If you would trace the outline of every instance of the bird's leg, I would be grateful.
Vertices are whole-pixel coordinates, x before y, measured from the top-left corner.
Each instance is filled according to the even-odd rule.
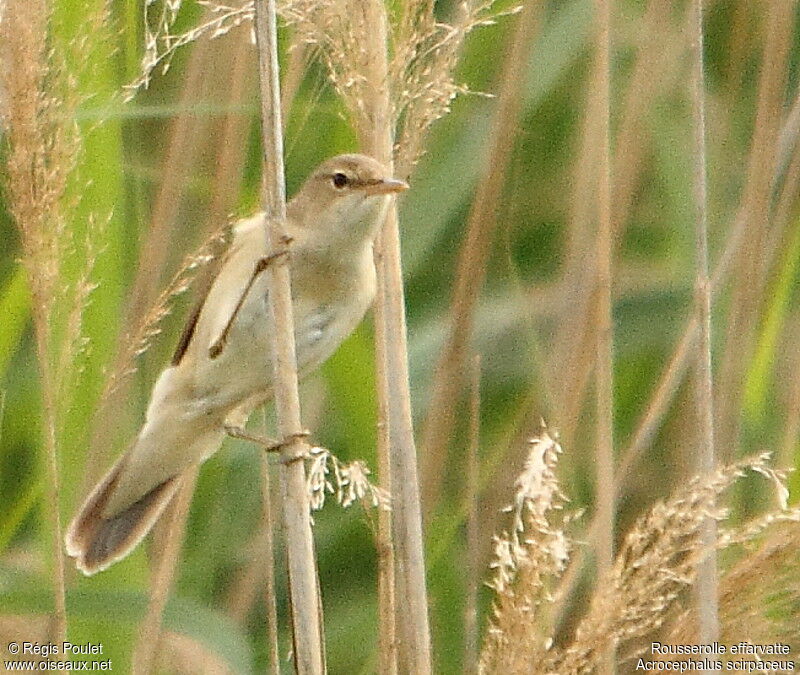
[[[306,438],[310,435],[309,431],[305,430],[298,433],[289,435],[281,441],[249,433],[243,427],[229,424],[224,425],[225,432],[231,437],[251,442],[261,446],[265,452],[281,452],[285,447],[298,438]],[[303,459],[307,459],[307,453],[303,452],[291,457],[281,459],[282,463],[288,464]]]
[[[274,439],[249,433],[244,427],[231,424],[227,424],[223,426],[226,434],[234,438],[251,442],[263,447],[265,451],[270,452],[279,451],[283,444]]]
[[[238,314],[249,292],[259,275],[268,268],[271,263],[278,258],[289,253],[289,248],[284,248],[272,254],[258,259],[256,263],[252,274],[220,336],[214,341],[209,349],[209,357],[213,359],[217,358],[222,352],[227,341],[227,337]],[[284,243],[288,246],[291,240],[288,238]]]

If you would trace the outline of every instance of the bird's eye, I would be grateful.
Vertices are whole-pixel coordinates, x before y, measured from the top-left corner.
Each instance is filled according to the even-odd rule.
[[[333,174],[332,179],[332,183],[337,189],[341,189],[348,185],[349,181],[348,177],[344,173],[338,172]]]

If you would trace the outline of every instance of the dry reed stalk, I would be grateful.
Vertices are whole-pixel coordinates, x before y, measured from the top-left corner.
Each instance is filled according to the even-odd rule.
[[[159,652],[162,642],[162,634],[161,627],[164,611],[174,579],[183,542],[186,524],[199,469],[196,466],[182,473],[179,491],[169,505],[163,545],[160,549],[158,561],[152,582],[146,615],[141,625],[138,639],[133,653],[132,668],[133,675],[147,675],[157,671]]]
[[[385,439],[378,445],[382,455],[389,455],[380,462],[389,466],[392,495],[391,525],[393,534],[394,576],[394,627],[387,616],[381,658],[389,663],[390,673],[396,666],[392,662],[394,650],[389,642],[393,629],[399,666],[416,675],[431,673],[431,651],[416,451],[411,413],[404,300],[397,207],[395,202],[391,207],[376,246],[375,256],[378,279],[377,309],[376,346],[377,368],[384,371],[376,376],[381,401],[379,411],[387,415],[379,421],[386,426],[378,434],[388,431],[388,448]],[[368,125],[359,125],[366,151],[393,169],[394,130],[389,87],[388,40],[386,10],[382,0],[368,0],[364,8],[364,23],[367,35],[363,73],[372,95],[363,99]],[[392,601],[385,591],[384,600]]]
[[[778,455],[778,462],[780,467],[792,467],[795,463],[795,453],[797,445],[797,440],[800,435],[800,378],[793,378],[789,397],[788,408],[786,414],[786,422]],[[795,367],[800,366],[800,354],[795,360]]]
[[[304,463],[298,459],[307,455],[309,448],[302,435],[294,336],[294,327],[289,268],[283,260],[269,269],[269,301],[274,337],[274,367],[275,399],[279,433],[285,444],[281,451],[282,460],[283,514],[287,551],[295,667],[298,673],[315,675],[323,672],[325,659],[321,630],[321,602],[319,594]],[[264,203],[267,243],[270,250],[278,250],[286,245],[285,221],[286,215],[285,184],[283,165],[283,146],[275,0],[256,2],[255,26],[259,60],[264,173]]]
[[[601,117],[596,140],[599,147],[599,167],[597,208],[596,273],[596,326],[595,330],[596,390],[596,463],[595,496],[597,517],[600,524],[595,546],[598,579],[607,576],[613,563],[615,507],[614,478],[614,448],[613,363],[612,276],[613,234],[611,198],[612,191],[611,122],[611,22],[612,0],[596,0],[597,28],[595,60],[598,71],[598,98]],[[615,672],[613,642],[610,641],[601,670],[609,675]]]
[[[724,350],[717,393],[718,447],[733,453],[738,446],[741,418],[741,405],[746,371],[760,314],[760,299],[756,293],[762,285],[757,283],[760,271],[760,260],[766,237],[772,183],[777,155],[781,111],[783,106],[790,45],[795,21],[794,2],[770,3],[768,17],[764,29],[763,50],[755,125],[753,131],[747,174],[741,205],[742,217],[748,221],[747,246],[741,249],[737,263],[739,271],[731,298]]]
[[[698,334],[697,314],[692,312],[674,351],[657,382],[654,393],[629,442],[621,454],[617,469],[615,492],[623,489],[633,466],[654,438],[687,371]],[[710,283],[712,299],[723,289],[745,240],[748,224],[740,212],[735,220],[715,267]],[[563,575],[559,597],[568,598],[577,583],[579,573],[583,563],[583,548],[572,561],[567,572]],[[782,127],[781,136],[789,136],[785,143],[788,147],[797,141],[798,129],[792,127],[792,119],[787,119]],[[783,194],[790,195],[800,178],[791,173],[786,178]],[[587,539],[592,542],[596,536],[598,525],[594,520],[587,529]],[[798,387],[795,409],[798,420],[797,424],[800,429],[800,387]],[[780,181],[780,166],[776,166],[771,183],[773,189]],[[558,603],[555,613],[558,622],[562,619],[565,608],[564,603]],[[793,417],[790,413],[787,434],[791,432]],[[785,448],[794,440],[786,436]]]
[[[733,17],[731,22],[730,39],[728,50],[728,59],[725,69],[725,78],[729,83],[728,89],[729,99],[734,102],[741,94],[741,89],[744,78],[748,54],[749,42],[752,38],[752,30],[758,26],[754,19],[759,14],[750,3],[744,2],[735,3]]]
[[[249,546],[249,562],[237,576],[227,593],[226,602],[227,614],[238,624],[245,625],[255,603],[259,601],[259,590],[263,583],[263,599],[267,617],[266,627],[270,674],[277,675],[280,669],[276,588],[275,583],[276,558],[275,553],[275,506],[273,500],[278,494],[271,487],[272,482],[270,464],[266,453],[261,453],[261,490],[262,506],[260,526]],[[267,426],[267,410],[263,409],[265,437]]]
[[[284,75],[281,94],[281,101],[282,119],[287,121],[293,103],[303,81],[310,59],[309,51],[304,44],[297,42],[296,36],[292,36],[292,41],[287,49],[288,63],[284,69]]]
[[[683,34],[676,32],[670,21],[671,6],[662,0],[650,0],[642,20],[642,26],[637,37],[636,57],[621,108],[619,125],[615,143],[615,155],[619,160],[615,164],[612,205],[614,234],[617,245],[621,244],[622,238],[635,197],[635,193],[650,145],[642,139],[647,135],[646,116],[658,94],[668,89],[676,78],[682,64],[681,54],[685,48]],[[661,47],[655,51],[652,47],[656,40]]]
[[[601,117],[597,86],[589,86],[584,107],[580,145],[571,178],[572,191],[561,277],[563,299],[561,303],[562,310],[557,322],[558,327],[550,360],[549,373],[560,373],[556,381],[562,381],[562,388],[556,388],[553,409],[557,417],[555,422],[564,443],[571,447],[594,358],[592,327],[591,278],[589,270],[591,213],[597,158],[597,126]],[[599,77],[596,66],[592,76]]]
[[[773,261],[777,263],[780,252],[792,249],[791,239],[796,236],[794,208],[797,202],[797,196],[800,191],[800,143],[796,143],[797,131],[795,128],[795,143],[785,178],[772,219],[774,228],[764,261],[765,268]],[[787,468],[794,465],[793,453],[800,430],[800,381],[794,377],[790,390],[783,436],[778,453],[778,465]],[[791,117],[798,108],[800,101],[799,93]],[[767,273],[765,269],[761,277],[766,281]]]
[[[697,315],[694,311],[690,316],[679,340],[655,387],[655,391],[635,428],[631,439],[620,455],[617,470],[615,491],[619,492],[624,488],[632,468],[655,437],[689,366],[699,329]],[[733,223],[722,251],[717,260],[710,283],[712,302],[723,289],[733,269],[746,237],[748,224],[740,212]],[[797,187],[800,182],[800,166],[796,174],[791,168],[796,164],[792,159],[785,178],[773,220],[779,225],[788,215],[789,205],[797,194]],[[569,597],[574,586],[583,561],[581,548],[562,579],[562,597]],[[785,121],[781,129],[782,147],[795,147],[800,133],[790,114]],[[771,192],[781,183],[782,162],[775,166],[771,181]],[[788,448],[794,441],[795,436],[790,436],[793,417],[790,413],[784,447]],[[592,522],[587,530],[588,541],[593,541],[597,531],[597,522]],[[800,387],[798,387],[795,407],[800,429]],[[557,609],[557,616],[562,617],[564,608],[562,604]]]
[[[257,589],[264,582],[264,598],[267,611],[267,627],[271,672],[278,673],[280,667],[279,658],[277,612],[275,588],[274,518],[270,484],[269,466],[264,455],[262,463],[262,501],[262,511],[261,528],[253,537],[249,562],[233,582],[226,601],[228,613],[238,623],[244,623],[257,599]],[[220,186],[222,182],[231,180],[231,173],[236,175],[236,186],[240,181],[245,151],[244,144],[245,126],[240,115],[230,114],[226,126],[225,140],[220,151],[220,170],[215,178],[215,185]],[[306,54],[301,44],[289,49],[290,61],[284,78],[286,86],[282,87],[281,96],[282,120],[286,118],[300,85],[306,64]],[[245,34],[239,41],[231,91],[231,103],[241,102],[249,86],[251,67],[251,43]],[[264,406],[264,437],[268,436],[266,410]],[[225,150],[228,143],[235,143],[235,151]],[[231,167],[226,171],[222,170],[222,165]]]
[[[481,177],[478,181],[467,224],[467,231],[460,249],[448,319],[448,333],[439,358],[432,383],[432,396],[423,431],[422,499],[425,513],[430,513],[439,495],[455,420],[455,411],[461,396],[463,380],[476,307],[486,274],[486,267],[497,222],[506,174],[514,146],[521,111],[526,75],[545,3],[538,2],[527,4],[517,21],[512,42],[506,54],[499,80],[499,93]]]
[[[216,147],[217,153],[211,191],[211,196],[204,232],[210,232],[226,219],[235,205],[243,175],[246,151],[247,134],[250,127],[250,117],[234,111],[226,114]],[[233,63],[229,78],[224,78],[223,85],[227,104],[231,107],[245,103],[253,85],[255,71],[253,50],[248,31],[240,30],[235,33],[235,42],[229,50]]]
[[[266,453],[262,453],[262,520],[265,536],[262,563],[266,570],[264,590],[264,599],[267,617],[267,639],[270,663],[269,674],[274,675],[280,675],[280,668],[279,629],[277,610],[277,597],[275,579],[275,568],[274,521],[272,501],[273,493],[271,489],[270,468]]]
[[[161,175],[163,179],[160,185],[146,237],[141,249],[139,258],[141,262],[134,278],[126,325],[132,326],[153,301],[159,290],[163,271],[169,260],[169,253],[174,249],[170,244],[176,240],[175,231],[181,202],[181,195],[191,173],[191,169],[203,145],[202,140],[213,137],[208,132],[210,118],[198,117],[194,109],[196,104],[202,102],[210,86],[209,68],[215,57],[214,51],[209,42],[200,42],[193,49],[188,63],[186,76],[178,106],[181,111],[173,121]]]
[[[255,604],[259,601],[259,592],[264,582],[264,578],[267,573],[267,562],[265,556],[268,523],[264,522],[262,508],[262,521],[247,546],[246,551],[248,558],[248,563],[238,570],[235,577],[226,590],[224,603],[226,612],[234,622],[240,625],[245,625]]]
[[[398,645],[397,634],[397,614],[394,542],[392,535],[392,509],[379,511],[378,518],[377,547],[379,623],[379,660],[380,672],[395,675],[397,671]],[[378,402],[376,451],[377,455],[380,486],[389,494],[393,494],[391,466],[391,442],[388,423],[387,396],[378,396]],[[383,277],[378,277],[374,307],[376,378],[376,389],[383,392],[390,390],[390,384],[387,380],[387,372],[384,366],[386,339],[384,335],[385,327],[384,309],[385,305]],[[375,256],[376,269],[381,268],[380,248],[376,245]]]
[[[716,464],[714,436],[713,387],[711,356],[711,285],[709,276],[706,145],[703,8],[703,0],[692,0],[692,20],[690,24],[692,61],[691,70],[693,137],[693,188],[696,268],[695,291],[695,309],[699,331],[694,363],[694,398],[699,418],[697,443],[699,448],[691,453],[696,456],[694,471],[700,475],[710,473]],[[699,563],[695,588],[695,597],[699,621],[699,640],[709,645],[719,638],[717,558],[713,553]],[[710,516],[703,525],[702,542],[710,550],[717,538],[716,523]]]
[[[726,85],[724,95],[729,112],[733,111],[745,94],[745,85],[750,83],[752,60],[759,34],[763,30],[765,17],[767,13],[763,8],[747,2],[737,2],[734,7],[730,21],[728,44],[726,51],[727,61],[724,65],[724,80]],[[721,138],[725,138],[736,132],[734,128],[736,121],[735,115],[719,115],[714,121],[714,134]],[[741,175],[741,166],[732,165],[731,172],[734,176]],[[724,170],[724,166],[718,167]]]
[[[631,440],[622,454],[619,469],[620,480],[624,480],[632,466],[652,439],[686,371],[691,351],[696,339],[698,327],[696,314],[692,314],[676,347],[656,386],[656,392],[636,428]],[[781,130],[781,137],[786,137],[784,144],[788,147],[796,146],[796,150],[787,171],[772,221],[778,226],[783,222],[788,226],[791,222],[789,212],[790,206],[796,196],[800,178],[800,149],[797,145],[800,129],[796,128],[790,115],[785,121]],[[742,250],[748,229],[748,221],[739,212],[731,228],[723,249],[714,268],[710,283],[712,301],[724,287]],[[782,181],[782,166],[776,165],[771,180],[771,194]]]
[[[621,453],[615,478],[615,492],[619,493],[624,487],[633,467],[656,435],[688,369],[698,335],[697,313],[693,312],[674,351],[655,386],[655,391],[633,434],[631,440]],[[747,229],[747,222],[740,218],[735,221],[722,253],[717,261],[711,281],[712,301],[722,289],[731,271],[739,249],[743,243]],[[568,598],[577,583],[579,573],[583,563],[583,548],[579,550],[562,579],[559,597]],[[598,525],[594,519],[587,529],[587,538],[591,543],[597,535]],[[557,622],[562,619],[565,606],[560,603],[556,609]]]
[[[472,362],[470,396],[470,419],[467,472],[464,499],[467,511],[466,570],[464,624],[464,661],[462,670],[466,673],[477,673],[479,648],[478,590],[480,579],[480,547],[479,502],[480,495],[479,474],[480,425],[481,398],[480,394],[481,356],[476,354]]]
[[[400,559],[396,556],[395,533],[399,525],[395,519],[413,517],[413,505],[410,511],[403,500],[398,513],[398,495],[402,490],[392,477],[397,476],[400,482],[407,480],[405,471],[395,474],[396,460],[393,456],[391,424],[398,411],[390,408],[392,385],[388,364],[391,327],[388,322],[387,273],[384,264],[384,253],[387,235],[382,232],[374,244],[374,255],[377,287],[374,307],[376,378],[378,404],[377,453],[381,484],[393,497],[393,510],[378,514],[378,543],[379,659],[380,670],[390,675],[397,673],[399,659],[408,667],[415,661],[408,650],[415,638],[402,617],[410,607],[406,600],[409,579],[398,570],[401,566],[407,569],[408,541],[398,542]],[[364,150],[393,169],[393,130],[389,106],[386,19],[383,8],[377,4],[379,0],[367,0],[364,8],[363,23],[371,28],[374,37],[368,42],[369,51],[364,60],[365,77],[373,90],[373,94],[365,103],[365,115],[369,122],[359,126]],[[427,630],[427,604],[424,605],[423,629]],[[397,225],[396,205],[392,205],[392,218]],[[425,667],[430,670],[430,654]],[[412,434],[412,452],[416,455]],[[397,451],[408,453],[408,447]],[[399,418],[394,424],[404,424]],[[384,232],[389,226],[388,221],[384,226]]]
[[[598,104],[597,86],[592,86],[587,99],[581,135],[582,142],[572,180],[574,186],[569,221],[567,248],[564,258],[562,280],[564,299],[561,304],[564,309],[550,369],[564,385],[561,403],[554,406],[562,441],[571,446],[581,412],[594,358],[592,326],[594,307],[590,293],[592,284],[590,258],[590,223],[594,203],[593,184],[597,171],[597,127],[602,117]],[[657,85],[665,81],[672,81],[678,74],[681,61],[676,55],[681,51],[683,40],[667,22],[668,8],[662,0],[652,0],[646,9],[643,28],[621,115],[615,154],[621,160],[615,168],[612,205],[613,234],[617,244],[622,241],[637,179],[645,153],[641,125],[648,106],[658,92]],[[664,47],[655,53],[652,48],[653,40],[664,41]],[[663,37],[668,30],[670,38]]]

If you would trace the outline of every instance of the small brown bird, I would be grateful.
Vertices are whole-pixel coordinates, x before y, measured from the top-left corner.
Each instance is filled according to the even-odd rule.
[[[99,572],[127,555],[149,531],[179,487],[183,471],[202,462],[219,449],[228,428],[242,426],[252,410],[272,397],[273,370],[267,275],[261,273],[275,257],[267,252],[262,213],[236,224],[232,243],[206,296],[189,319],[170,366],[161,373],[153,389],[144,424],[130,448],[93,489],[71,523],[66,534],[66,551],[87,576]],[[384,219],[392,195],[408,189],[406,182],[390,177],[382,164],[361,154],[335,156],[318,167],[287,206],[286,230],[291,238],[289,254],[298,367],[301,377],[324,362],[360,322],[373,301],[375,285],[372,245]]]

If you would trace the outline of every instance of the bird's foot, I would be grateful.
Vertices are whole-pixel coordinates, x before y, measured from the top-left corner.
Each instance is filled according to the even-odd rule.
[[[308,451],[308,445],[304,443],[298,447],[292,447],[296,440],[305,440],[311,435],[307,429],[302,431],[288,435],[279,445],[279,450],[282,452],[280,462],[287,466],[295,462],[302,460],[309,459],[311,456]],[[292,452],[284,454],[283,450],[291,448]]]

